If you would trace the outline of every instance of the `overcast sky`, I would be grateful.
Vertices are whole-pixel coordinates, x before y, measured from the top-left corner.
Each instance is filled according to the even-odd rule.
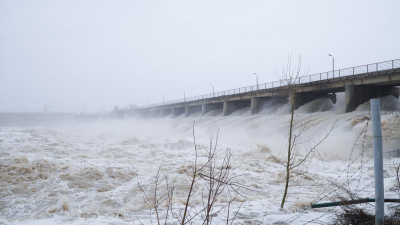
[[[87,113],[113,109],[114,104],[123,107],[131,104],[144,105],[153,103],[165,101],[183,98],[183,90],[187,97],[213,92],[210,83],[214,85],[216,92],[255,84],[256,80],[254,73],[259,74],[259,83],[277,80],[275,72],[285,65],[288,53],[301,54],[303,65],[309,68],[309,74],[332,70],[332,59],[327,54],[335,56],[335,69],[343,68],[400,58],[400,1],[371,1],[367,0],[337,1],[293,1],[241,0],[163,1],[71,0],[58,1],[26,0],[0,0],[0,111],[8,110],[41,111],[46,104],[52,111],[75,111],[85,104]]]

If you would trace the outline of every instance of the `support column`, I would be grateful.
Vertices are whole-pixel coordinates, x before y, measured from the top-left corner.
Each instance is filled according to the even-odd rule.
[[[185,106],[185,117],[187,117],[191,114],[190,107],[191,106]]]
[[[261,103],[261,99],[257,97],[252,97],[251,100],[251,115],[255,115],[254,114],[259,112],[260,111],[263,104]]]
[[[365,97],[366,97],[364,92],[365,88],[364,86],[348,85],[346,85],[345,88],[345,101],[346,107],[345,112],[351,112],[355,110],[359,105],[365,102]]]
[[[233,102],[232,104],[232,102],[224,101],[223,104],[223,116],[226,116],[232,113]]]
[[[373,139],[374,149],[374,164],[375,186],[375,224],[384,225],[384,187],[383,164],[383,160],[382,137],[381,119],[380,112],[380,98],[375,98],[370,100],[371,105],[372,125],[373,134],[374,140]]]

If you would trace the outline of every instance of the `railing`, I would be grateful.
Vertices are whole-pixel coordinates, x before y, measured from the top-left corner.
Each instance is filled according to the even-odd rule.
[[[386,70],[400,68],[400,59],[392,60],[370,64],[338,70],[315,74],[299,77],[299,82],[295,82],[298,84],[301,84],[337,78],[356,75],[365,73],[369,73]],[[175,100],[170,101],[166,101],[162,103],[157,103],[141,107],[142,108],[150,108],[160,106],[165,106],[173,104],[188,102],[192,102],[205,99],[209,99],[223,96],[239,94],[246,93],[254,91],[263,90],[281,87],[286,86],[287,80],[282,80],[280,81],[276,81],[255,85],[244,87],[223,91],[202,95]]]

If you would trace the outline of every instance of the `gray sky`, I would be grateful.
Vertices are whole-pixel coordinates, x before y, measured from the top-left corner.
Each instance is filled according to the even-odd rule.
[[[62,1],[0,0],[0,110],[15,110],[39,111],[47,104],[52,111],[74,111],[86,104],[86,112],[97,112],[104,109],[111,110],[115,104],[124,107],[130,104],[147,105],[147,99],[151,103],[162,102],[162,94],[166,101],[182,98],[184,90],[187,97],[210,93],[212,89],[210,83],[214,84],[216,92],[255,84],[255,73],[259,74],[259,83],[277,80],[275,72],[285,65],[288,53],[301,54],[303,64],[309,68],[309,74],[332,70],[332,60],[327,53],[334,55],[337,69],[400,58],[400,0],[386,1],[355,0],[349,1],[287,1],[247,0],[159,1],[75,0]]]

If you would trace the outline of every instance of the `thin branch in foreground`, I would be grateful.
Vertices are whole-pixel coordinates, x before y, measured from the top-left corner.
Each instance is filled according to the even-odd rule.
[[[173,202],[175,194],[179,189],[181,182],[177,183],[176,179],[172,179],[168,176],[168,172],[164,177],[162,167],[160,166],[152,182],[145,188],[137,179],[137,184],[143,196],[144,203],[148,206],[150,223],[160,225],[173,224],[177,223],[181,225],[188,224],[192,224],[197,220],[201,218],[203,224],[212,224],[214,217],[220,215],[226,218],[226,224],[232,224],[243,204],[246,197],[240,190],[245,190],[254,191],[235,180],[242,175],[234,176],[230,174],[232,151],[228,148],[223,158],[218,161],[218,141],[219,129],[215,137],[211,136],[208,148],[198,148],[196,142],[195,130],[194,129],[195,122],[193,122],[193,135],[194,153],[193,168],[186,173],[189,187],[185,195],[185,200],[184,207],[176,210]],[[193,198],[201,197],[202,205],[191,203]],[[204,151],[206,154],[206,160],[200,160],[201,155],[198,151]],[[236,204],[239,196],[244,198],[240,205]],[[227,202],[221,201],[222,197],[230,196]],[[200,187],[204,188],[200,193]],[[227,212],[226,216],[223,214]]]

